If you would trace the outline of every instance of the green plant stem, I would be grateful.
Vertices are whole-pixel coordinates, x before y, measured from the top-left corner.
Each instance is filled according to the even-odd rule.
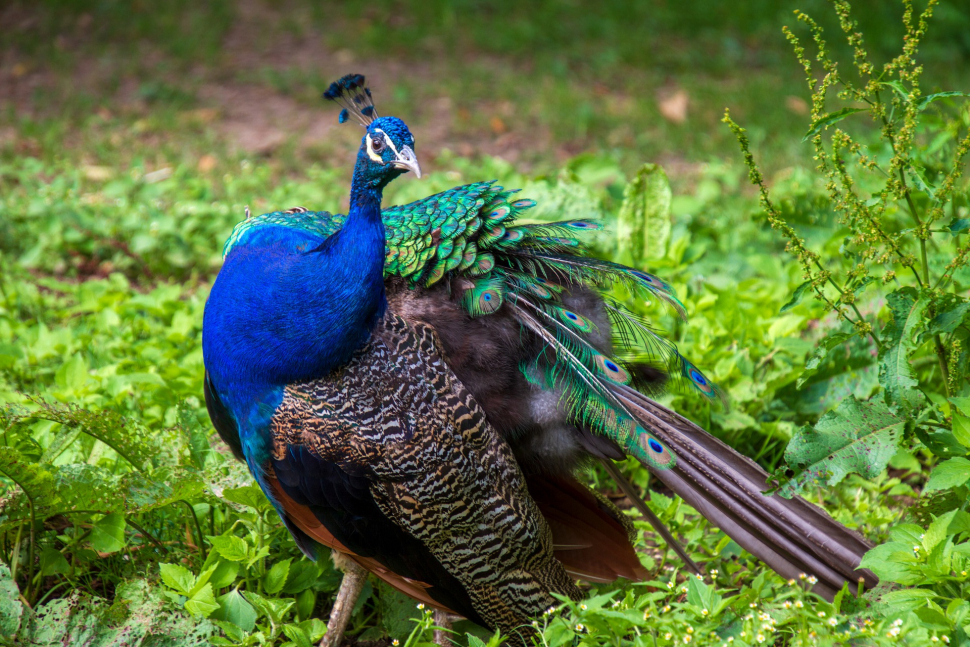
[[[168,549],[156,538],[152,534],[132,520],[128,519],[127,523],[140,532],[143,536],[147,538],[166,555],[168,554]]]
[[[198,546],[203,555],[203,559],[207,559],[208,555],[204,543],[204,535],[198,518],[192,505],[188,501],[182,500],[180,502],[186,505],[188,508],[195,525],[198,536]]]

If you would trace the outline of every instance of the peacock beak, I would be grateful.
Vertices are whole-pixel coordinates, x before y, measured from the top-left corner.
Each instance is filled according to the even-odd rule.
[[[413,150],[408,146],[403,146],[400,152],[397,153],[395,159],[390,163],[395,167],[414,172],[417,178],[421,178],[421,170]]]

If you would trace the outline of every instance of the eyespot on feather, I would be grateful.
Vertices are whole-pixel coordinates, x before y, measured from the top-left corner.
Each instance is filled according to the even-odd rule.
[[[593,322],[584,316],[564,308],[555,308],[557,314],[561,320],[577,330],[584,333],[589,333],[595,329]],[[611,360],[606,360],[618,369],[620,368]]]
[[[599,223],[584,221],[573,221],[569,222],[563,223],[564,226],[574,229],[580,230],[593,231],[602,229],[604,227]]]
[[[643,427],[636,426],[636,435],[638,443],[647,455],[649,461],[659,467],[668,467],[672,465],[674,458],[667,448],[659,441],[646,431]]]
[[[630,380],[630,376],[628,372],[617,364],[615,361],[601,354],[597,354],[593,359],[602,374],[609,379],[620,384],[627,384]]]
[[[526,199],[521,199],[512,203],[512,207],[516,209],[523,210],[528,209],[533,207],[537,204],[534,200]]]

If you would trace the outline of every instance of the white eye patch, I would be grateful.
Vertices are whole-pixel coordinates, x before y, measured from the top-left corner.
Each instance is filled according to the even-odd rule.
[[[370,134],[366,134],[366,141],[367,153],[370,159],[378,163],[383,165],[384,163],[383,159],[375,151],[373,145],[373,140]],[[381,137],[383,137],[386,145],[387,139],[382,131],[376,131],[381,133]]]

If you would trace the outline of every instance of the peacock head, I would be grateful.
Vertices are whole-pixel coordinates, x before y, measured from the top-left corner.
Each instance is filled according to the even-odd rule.
[[[349,74],[331,84],[323,94],[324,98],[335,102],[343,106],[339,118],[340,123],[344,123],[352,116],[367,129],[361,143],[355,170],[355,179],[374,187],[381,188],[398,176],[408,171],[413,171],[417,177],[421,178],[421,170],[414,152],[414,137],[404,122],[396,117],[378,117],[369,90],[365,85],[365,77],[359,74]]]

